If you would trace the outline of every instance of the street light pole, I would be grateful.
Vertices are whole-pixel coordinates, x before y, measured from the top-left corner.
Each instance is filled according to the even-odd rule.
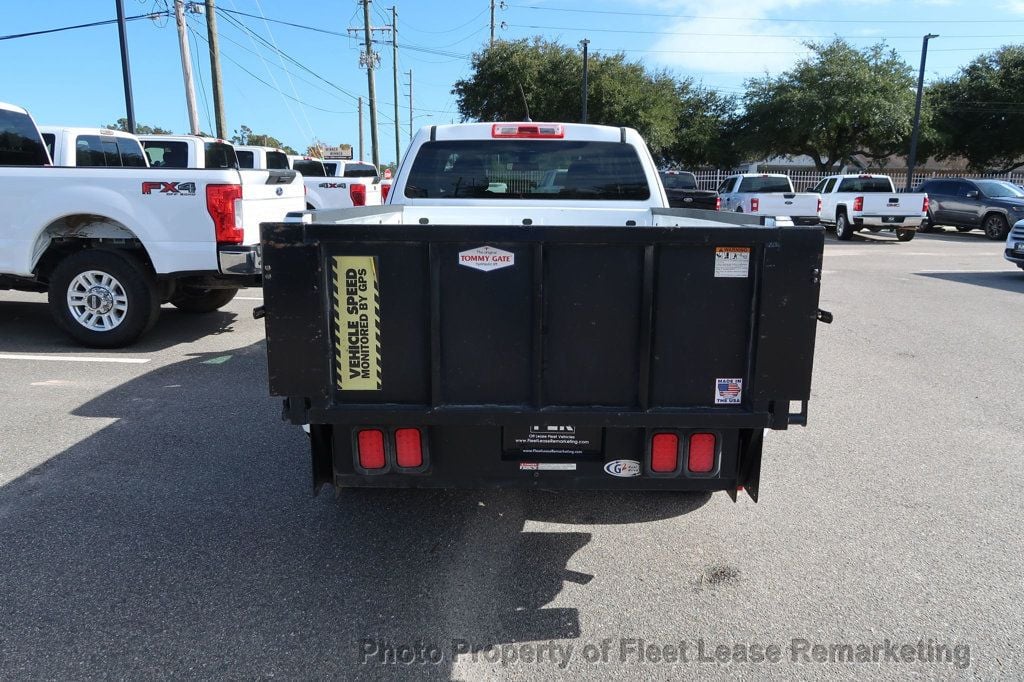
[[[920,118],[923,90],[923,85],[927,55],[928,43],[930,39],[939,37],[938,35],[928,33],[923,38],[921,58],[915,105],[915,110],[908,162],[907,176],[905,189],[912,190],[913,174],[915,169],[920,125]]]
[[[581,123],[588,123],[588,92],[589,86],[588,81],[589,61],[588,48],[590,40],[584,39],[580,41],[583,53],[583,66],[581,100]]]
[[[129,56],[127,42],[126,20],[123,0],[115,0],[121,56],[123,82],[126,110],[127,131],[135,134],[136,124],[132,88]]]

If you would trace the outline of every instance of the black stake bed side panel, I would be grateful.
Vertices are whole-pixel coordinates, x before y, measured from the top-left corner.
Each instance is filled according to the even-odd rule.
[[[520,425],[568,420],[579,426],[658,428],[785,429],[790,421],[790,402],[809,400],[823,241],[820,227],[645,227],[349,225],[284,223],[261,226],[270,390],[286,399],[286,417],[294,422],[327,424]]]

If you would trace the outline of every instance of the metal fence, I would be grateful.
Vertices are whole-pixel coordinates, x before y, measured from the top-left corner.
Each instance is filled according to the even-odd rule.
[[[950,171],[948,172],[930,172],[914,173],[912,187],[916,187],[925,180],[940,177],[969,177],[1006,180],[1015,184],[1024,184],[1024,172],[1018,172],[1002,174],[988,174],[974,175]],[[837,173],[808,170],[781,170],[777,171],[760,171],[765,172],[781,173],[790,177],[794,187],[798,191],[806,191],[813,187],[823,178]],[[745,171],[707,170],[694,171],[699,189],[715,190],[719,187],[726,177]],[[864,171],[868,173],[889,175],[898,191],[903,191],[907,176],[905,172]]]

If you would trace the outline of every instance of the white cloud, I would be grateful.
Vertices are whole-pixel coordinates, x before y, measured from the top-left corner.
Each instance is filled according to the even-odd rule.
[[[827,25],[796,22],[759,21],[781,11],[791,16],[800,16],[798,11],[813,5],[825,5],[824,0],[706,0],[698,6],[690,2],[662,2],[657,5],[667,13],[697,15],[694,19],[667,20],[661,31],[698,35],[661,36],[650,45],[648,59],[668,67],[700,73],[753,76],[766,72],[778,72],[790,67],[805,51],[806,35],[827,35],[831,32]]]
[[[1024,0],[1008,0],[1001,5],[1001,9],[1004,9],[1016,14],[1024,14]]]

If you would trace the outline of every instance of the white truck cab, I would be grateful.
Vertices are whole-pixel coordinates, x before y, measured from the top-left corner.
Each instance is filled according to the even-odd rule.
[[[240,168],[247,169],[289,169],[290,167],[287,153],[283,149],[262,146],[248,145],[233,145]]]
[[[307,193],[306,197],[307,209],[317,210],[371,206],[377,206],[383,204],[383,195],[376,168],[370,163],[338,160],[328,160],[315,157],[289,154],[288,158],[292,169],[302,174]]]
[[[158,168],[221,169],[240,167],[233,146],[230,142],[220,139],[189,135],[140,135],[139,138],[146,152],[151,167]]]
[[[796,192],[789,177],[783,174],[761,173],[748,173],[729,176],[718,187],[721,203],[721,210],[791,218],[794,224],[818,224],[821,207],[821,200],[816,194]]]
[[[919,193],[898,193],[890,176],[875,174],[844,174],[824,177],[812,190],[821,197],[822,204],[820,217],[823,224],[835,226],[837,238],[841,240],[849,240],[856,231],[866,227],[874,232],[884,229],[893,229],[899,241],[909,241],[913,239],[918,228],[928,214],[929,202],[927,194]]]
[[[40,126],[39,129],[55,166],[72,167],[148,167],[148,161],[138,138],[130,133],[103,128],[66,127],[62,126]]]

